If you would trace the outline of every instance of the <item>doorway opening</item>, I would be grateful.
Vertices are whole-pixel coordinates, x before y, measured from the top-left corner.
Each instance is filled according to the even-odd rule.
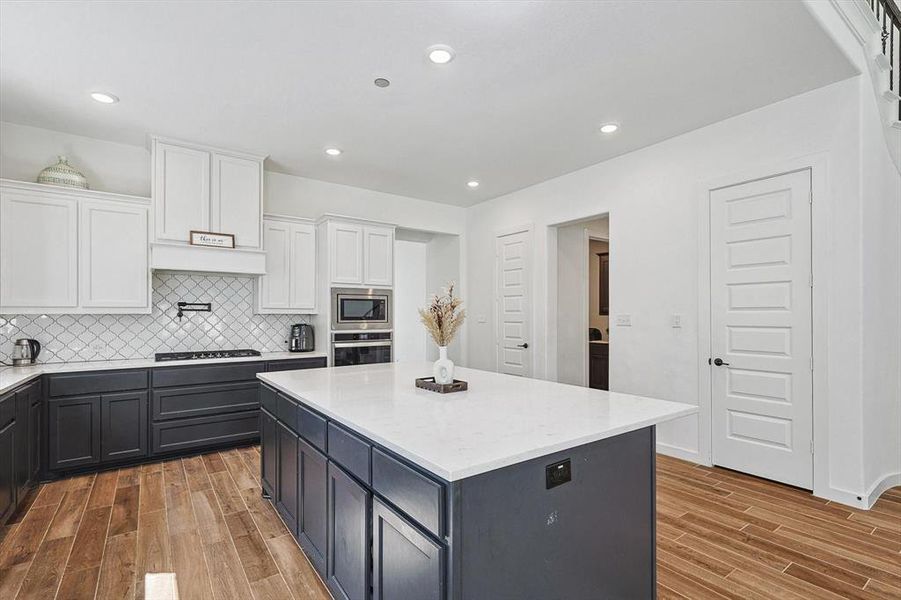
[[[604,214],[556,226],[556,363],[557,381],[570,384],[609,390],[610,315],[610,240],[609,215]]]

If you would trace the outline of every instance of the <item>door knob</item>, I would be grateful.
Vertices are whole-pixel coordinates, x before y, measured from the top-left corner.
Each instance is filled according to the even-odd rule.
[[[521,348],[526,349],[529,347],[528,343],[524,343],[522,344],[518,344],[517,347]]]
[[[712,363],[716,366],[724,366],[724,365],[728,366],[730,363],[725,362],[720,358],[715,358]]]

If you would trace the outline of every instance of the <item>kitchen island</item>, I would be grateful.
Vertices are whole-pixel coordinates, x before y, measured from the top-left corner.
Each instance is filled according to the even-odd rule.
[[[443,395],[415,388],[413,379],[430,373],[431,363],[386,364],[261,374],[262,486],[336,598],[425,600],[654,598],[655,594],[655,424],[697,412],[689,405],[462,368],[455,376],[469,382],[469,391]]]

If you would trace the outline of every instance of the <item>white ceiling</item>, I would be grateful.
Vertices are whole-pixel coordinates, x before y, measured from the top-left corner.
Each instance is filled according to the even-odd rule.
[[[0,119],[141,146],[149,132],[270,155],[267,169],[464,206],[518,189],[853,75],[854,71],[799,1],[750,0],[729,2],[511,2],[3,2],[0,6]],[[424,48],[437,43],[452,45],[458,56],[444,67],[428,63]],[[99,105],[87,96],[94,89],[119,95],[118,105]],[[600,136],[598,126],[607,120],[622,123],[614,136]],[[376,88],[371,81],[380,75],[392,80],[389,89]],[[334,144],[346,152],[336,160],[322,150]],[[476,191],[465,187],[470,178],[483,182]]]

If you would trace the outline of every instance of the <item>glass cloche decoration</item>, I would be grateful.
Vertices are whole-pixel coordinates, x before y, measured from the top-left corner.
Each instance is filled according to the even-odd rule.
[[[88,189],[89,187],[86,177],[80,172],[68,164],[67,156],[60,155],[58,158],[58,163],[42,170],[36,179],[38,183],[62,186],[66,186],[84,189]]]

